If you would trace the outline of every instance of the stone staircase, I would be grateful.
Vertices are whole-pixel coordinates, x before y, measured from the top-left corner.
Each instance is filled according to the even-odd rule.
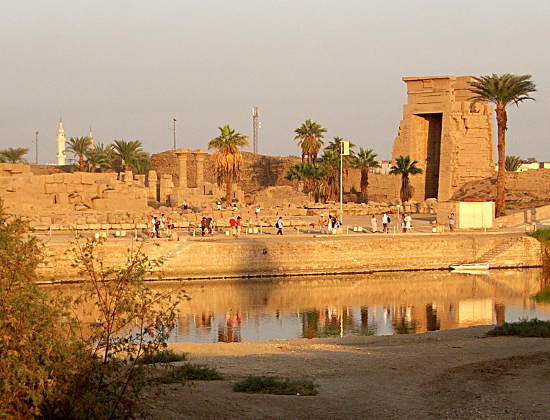
[[[502,256],[505,252],[509,250],[522,241],[523,241],[523,236],[516,237],[511,237],[501,244],[493,248],[475,260],[474,263],[488,263],[491,268],[497,259]]]

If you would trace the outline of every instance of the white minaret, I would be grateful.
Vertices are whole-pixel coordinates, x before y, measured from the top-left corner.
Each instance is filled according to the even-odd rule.
[[[62,121],[60,118],[60,122],[56,141],[57,143],[57,165],[65,165],[65,161],[66,157],[65,152],[65,142],[66,142],[64,130],[62,125]]]
[[[90,125],[90,131],[89,135],[90,143],[90,149],[94,149],[94,141],[92,133],[92,128]]]

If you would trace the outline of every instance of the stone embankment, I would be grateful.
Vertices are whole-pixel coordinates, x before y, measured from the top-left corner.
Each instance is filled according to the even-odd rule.
[[[150,239],[143,242],[142,252],[153,259],[163,259],[164,263],[158,271],[149,276],[150,279],[208,279],[285,276],[345,274],[384,271],[434,270],[448,269],[450,265],[480,261],[489,262],[492,269],[542,266],[542,255],[541,244],[535,239],[522,234],[477,234],[431,235],[418,234],[413,236],[397,235],[358,236],[280,237],[269,235],[262,237],[236,239],[222,238],[199,238],[191,240],[173,241]],[[69,245],[67,241],[61,243],[45,243],[45,259],[39,270],[45,281],[75,281],[81,279],[77,268],[73,267],[74,255],[67,251]],[[109,266],[120,267],[124,265],[129,247],[137,247],[140,243],[121,238],[107,240],[100,248],[99,254]]]

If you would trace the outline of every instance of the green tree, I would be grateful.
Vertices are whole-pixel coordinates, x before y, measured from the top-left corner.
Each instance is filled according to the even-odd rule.
[[[518,170],[522,164],[523,163],[521,157],[517,156],[506,156],[505,163],[505,170],[508,172],[514,172]]]
[[[79,165],[79,170],[84,172],[85,166],[85,157],[92,144],[90,137],[71,137],[66,144],[66,151],[70,152],[76,157],[78,157]]]
[[[28,161],[22,157],[29,152],[29,148],[14,148],[10,147],[6,149],[0,150],[0,163],[25,163]]]
[[[308,119],[299,127],[294,130],[296,134],[293,140],[298,140],[298,146],[300,146],[302,150],[302,163],[305,163],[307,158],[307,162],[311,163],[315,163],[318,154],[324,143],[322,139],[324,138],[323,132],[324,134],[328,131],[319,124]]]
[[[371,168],[380,168],[380,163],[376,160],[377,154],[373,153],[373,149],[366,149],[360,148],[359,152],[354,158],[353,163],[353,167],[361,170],[360,193],[360,202],[368,203],[368,184],[369,186],[368,178],[369,172]]]
[[[474,96],[470,98],[472,107],[479,102],[490,102],[496,106],[497,134],[498,165],[497,182],[497,194],[495,208],[495,216],[500,217],[504,208],[506,195],[505,192],[505,148],[506,146],[505,135],[507,128],[507,113],[506,108],[512,104],[518,105],[525,100],[535,100],[529,94],[536,91],[535,84],[530,79],[532,75],[516,75],[508,74],[498,75],[494,74],[490,76],[485,76],[475,77],[473,82],[469,82]]]
[[[249,146],[248,137],[236,132],[228,125],[221,127],[217,127],[220,131],[220,135],[212,140],[208,143],[208,150],[215,149],[213,156],[216,165],[217,183],[220,187],[226,185],[226,202],[229,206],[231,202],[232,188],[233,182],[238,182],[241,174],[241,168],[243,164],[243,157],[240,148]]]
[[[337,200],[339,191],[340,179],[340,153],[329,149],[325,149],[323,154],[318,161],[319,165],[326,168],[326,182],[327,188],[328,200]]]
[[[319,202],[326,194],[327,190],[327,175],[328,171],[327,166],[316,163],[299,163],[291,166],[284,177],[290,180],[303,182],[305,187],[305,192],[312,195],[315,202]]]
[[[121,140],[114,140],[113,149],[115,157],[121,161],[123,171],[129,170],[133,170],[137,162],[144,158],[148,154],[143,150],[142,143],[138,140],[129,141]]]
[[[410,156],[408,155],[404,157],[400,155],[396,160],[396,164],[392,166],[389,173],[396,175],[401,175],[401,181],[400,196],[402,203],[408,202],[412,197],[414,192],[414,188],[410,184],[410,175],[420,174],[423,172],[422,169],[417,167],[416,164],[419,163],[415,160],[411,162]]]
[[[100,172],[102,172],[107,169],[110,168],[115,158],[114,153],[113,146],[109,145],[105,146],[105,145],[101,143],[96,143],[93,148],[88,149],[86,156],[86,164],[88,172],[92,172],[99,168]]]

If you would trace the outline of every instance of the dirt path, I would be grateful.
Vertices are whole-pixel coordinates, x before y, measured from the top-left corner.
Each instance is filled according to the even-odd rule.
[[[472,327],[466,329],[443,331],[416,335],[375,337],[352,337],[337,339],[300,339],[257,342],[203,344],[173,344],[173,350],[187,352],[191,363],[204,363],[216,368],[225,377],[225,381],[197,382],[191,386],[168,385],[150,399],[155,418],[160,420],[177,419],[420,419],[548,419],[550,415],[550,340],[542,339],[506,337],[486,338],[484,333],[493,327]],[[232,384],[249,375],[265,375],[292,379],[311,378],[319,385],[319,395],[310,397],[244,394],[231,391]]]

